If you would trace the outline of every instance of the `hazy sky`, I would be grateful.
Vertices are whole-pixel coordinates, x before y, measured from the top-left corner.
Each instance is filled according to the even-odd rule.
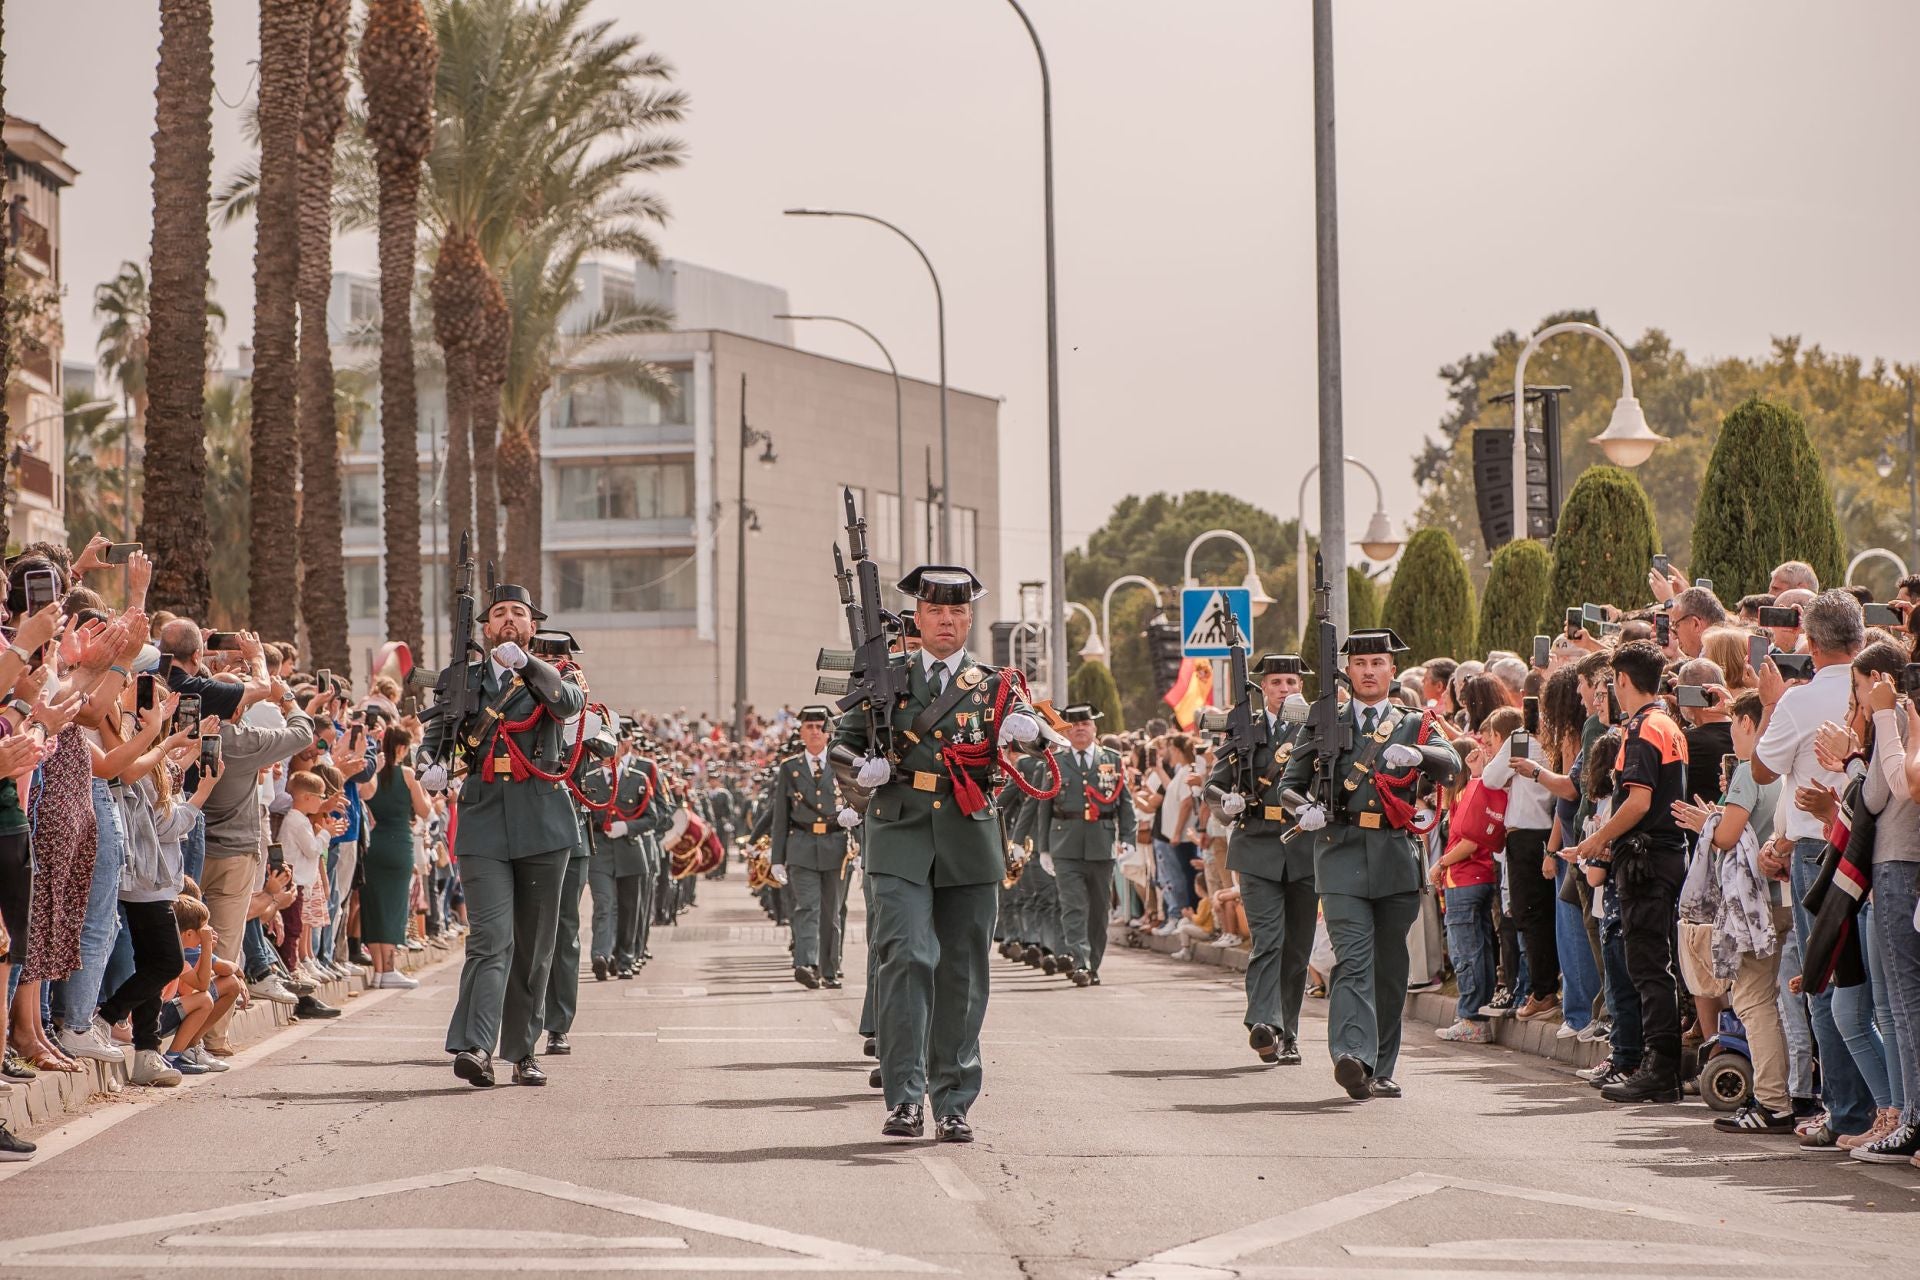
[[[1437,367],[1560,308],[1593,307],[1620,333],[1659,325],[1695,355],[1754,354],[1776,333],[1900,361],[1920,356],[1914,215],[1920,204],[1912,135],[1920,104],[1910,53],[1920,42],[1920,4],[1616,0],[1603,6],[1484,0],[1339,0],[1336,23],[1346,421],[1349,450],[1376,464],[1397,520],[1415,504],[1409,459],[1444,408]],[[1218,486],[1289,516],[1316,420],[1309,5],[1303,0],[1029,0],[1054,76],[1067,539],[1074,546],[1129,492]],[[841,313],[874,328],[912,374],[935,373],[932,293],[916,258],[879,227],[780,217],[786,205],[842,206],[890,218],[918,237],[944,275],[952,383],[1002,397],[1005,577],[1044,576],[1046,537],[1044,336],[1038,74],[1024,30],[1002,0],[597,0],[593,12],[641,32],[676,64],[693,101],[689,165],[658,183],[676,215],[660,239],[669,255],[786,286],[797,309]],[[70,355],[91,347],[91,286],[148,249],[156,4],[131,0],[14,0],[7,21],[7,106],[64,138],[82,175],[64,207]],[[250,0],[216,0],[216,84],[231,103],[249,93],[256,7]],[[251,226],[216,233],[214,266],[234,343],[250,331]],[[216,106],[216,181],[243,157],[239,111]],[[859,335],[812,326],[803,343],[870,364]],[[1349,480],[1351,528],[1364,519],[1371,495],[1358,475]],[[341,265],[371,269],[371,243],[343,244]]]

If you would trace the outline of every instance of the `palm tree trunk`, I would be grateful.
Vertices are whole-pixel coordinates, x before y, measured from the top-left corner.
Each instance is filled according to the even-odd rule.
[[[386,631],[388,638],[406,642],[414,654],[426,658],[423,634],[417,429],[417,395],[412,320],[420,167],[432,144],[434,88],[439,46],[421,0],[370,0],[358,58],[368,106],[367,130],[379,160],[378,216],[382,327],[380,364]]]
[[[4,385],[0,383],[0,556],[5,554],[10,535],[11,496],[7,481],[7,470],[10,453],[10,426]],[[11,368],[11,319],[4,289],[0,289],[0,379],[4,379]],[[4,4],[0,2],[0,121],[5,119],[4,100],[5,75],[4,40]],[[9,249],[10,219],[0,217],[0,264],[7,260]],[[7,152],[2,138],[0,138],[0,174],[5,174]]]
[[[150,299],[146,496],[140,537],[155,562],[149,605],[202,619],[209,603],[209,549],[204,504],[206,468],[204,413],[207,355],[207,292],[210,248],[209,207],[211,197],[213,61],[211,0],[161,0],[161,36],[156,92]]]
[[[313,13],[299,163],[299,424],[301,464],[300,555],[303,567],[300,596],[308,632],[309,655],[315,667],[345,672],[351,667],[342,551],[338,432],[334,396],[334,376],[326,315],[331,286],[331,211],[335,138],[344,117],[349,0],[319,0]]]
[[[505,579],[527,586],[537,600],[542,599],[543,579],[542,507],[543,499],[539,437],[540,424],[537,419],[530,422],[509,422],[503,431],[498,452],[500,492],[506,511],[505,543],[503,561]]]
[[[257,463],[251,476],[251,559],[248,614],[253,629],[274,640],[294,637],[300,592],[289,589],[290,573],[297,573],[296,515],[297,421],[296,285],[299,263],[299,140],[314,0],[259,0],[260,55],[258,101],[260,172],[254,262],[254,343],[252,451]]]

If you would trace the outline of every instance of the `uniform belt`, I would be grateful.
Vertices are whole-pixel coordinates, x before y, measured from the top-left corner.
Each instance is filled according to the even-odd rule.
[[[792,824],[792,830],[817,835],[823,835],[828,833],[829,825],[826,821],[816,821],[811,823],[800,823]]]
[[[1356,816],[1355,821],[1358,826],[1368,829],[1380,829],[1383,825],[1383,815],[1377,812],[1369,811],[1363,811]]]
[[[939,773],[920,771],[914,771],[910,778],[913,789],[924,792],[935,792],[950,789],[951,785],[950,779]]]
[[[1266,821],[1284,821],[1288,816],[1285,807],[1280,805],[1267,805],[1263,807],[1262,815]]]

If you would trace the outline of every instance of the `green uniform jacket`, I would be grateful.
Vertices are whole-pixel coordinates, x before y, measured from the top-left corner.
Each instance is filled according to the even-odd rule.
[[[1034,803],[1048,817],[1039,827],[1036,851],[1048,853],[1056,860],[1112,861],[1117,841],[1133,839],[1136,823],[1131,795],[1124,783],[1121,757],[1113,750],[1094,745],[1090,769],[1082,769],[1076,752],[1066,747],[1054,747],[1050,753],[1060,769],[1062,782],[1059,793],[1051,801]],[[1112,804],[1101,804],[1087,796],[1088,785],[1103,795],[1119,790]],[[1048,783],[1052,774],[1041,766],[1037,782]],[[1091,804],[1098,816],[1090,822],[1086,815]]]
[[[645,869],[643,839],[651,831],[657,810],[666,806],[650,802],[645,813],[637,818],[616,818],[609,812],[589,811],[594,853],[611,858],[611,874],[617,877],[641,874]],[[651,775],[652,763],[630,755],[623,764],[616,807],[621,814],[630,813],[647,793],[647,780]],[[611,788],[611,761],[598,765],[581,778],[581,790],[596,803],[605,802]],[[626,821],[626,834],[616,837],[605,829],[614,821]]]
[[[997,883],[1004,877],[1004,848],[995,804],[984,774],[975,778],[989,797],[983,808],[970,817],[960,812],[937,752],[949,742],[996,742],[999,726],[992,719],[1004,673],[964,656],[954,679],[978,682],[916,743],[897,733],[902,748],[894,781],[883,784],[873,795],[866,814],[863,860],[868,871],[937,887]],[[904,731],[933,700],[921,660],[912,660],[910,692],[895,706],[894,723]],[[835,739],[864,755],[868,750],[867,718],[857,710],[843,718]],[[937,776],[935,790],[917,790],[913,784],[914,774]],[[1008,702],[1007,711],[1033,712],[1017,694]]]
[[[1292,821],[1278,816],[1282,786],[1281,773],[1290,759],[1300,726],[1275,721],[1270,731],[1270,741],[1256,749],[1253,770],[1257,793],[1246,795],[1247,807],[1236,820],[1228,851],[1228,869],[1282,882],[1311,881],[1315,878],[1313,843],[1304,832],[1289,841],[1281,839]],[[1236,790],[1243,777],[1237,758],[1224,755],[1208,780],[1208,785],[1226,791]],[[1257,787],[1260,779],[1268,780],[1264,788]]]
[[[839,870],[847,850],[847,832],[838,825],[839,804],[831,767],[824,762],[817,777],[810,772],[804,753],[780,761],[772,788],[772,805],[770,863],[817,871]]]
[[[497,771],[498,781],[485,782],[478,753],[468,761],[470,767],[458,794],[457,856],[506,860],[571,848],[577,840],[578,824],[572,799],[563,783],[534,777],[516,783],[504,767]],[[513,736],[521,751],[545,773],[560,774],[569,757],[571,744],[564,738],[562,721],[582,713],[586,695],[577,686],[563,681],[556,697],[534,727]],[[477,664],[481,669],[481,711],[463,727],[436,720],[429,725],[423,746],[432,760],[452,760],[451,742],[456,732],[481,721],[501,692],[489,660]],[[513,690],[501,710],[503,721],[526,720],[541,703],[524,683]],[[493,734],[490,729],[482,739],[479,752],[492,751]]]
[[[1335,773],[1338,799],[1325,828],[1311,834],[1317,892],[1375,898],[1420,891],[1425,880],[1418,840],[1413,834],[1386,826],[1373,774],[1382,767],[1376,754],[1373,768],[1351,791],[1347,787],[1355,755],[1366,747],[1355,721],[1354,704],[1351,700],[1341,713],[1344,721],[1353,727],[1354,748],[1340,755]],[[1445,783],[1457,772],[1461,762],[1443,737],[1437,737],[1420,748],[1425,758],[1420,768],[1431,778]],[[1281,779],[1282,786],[1306,793],[1318,752],[1302,744],[1290,756]],[[1416,746],[1422,719],[1420,711],[1396,708],[1400,718],[1384,742]],[[1362,826],[1367,814],[1381,820],[1379,827]]]

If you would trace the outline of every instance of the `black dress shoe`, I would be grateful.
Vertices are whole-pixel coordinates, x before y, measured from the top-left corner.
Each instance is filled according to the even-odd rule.
[[[548,1078],[533,1055],[527,1055],[514,1064],[513,1081],[516,1085],[535,1086],[543,1086],[548,1083]]]
[[[462,1050],[455,1056],[454,1071],[457,1077],[479,1088],[494,1087],[495,1079],[490,1055],[480,1050]]]
[[[882,1136],[920,1138],[924,1133],[924,1124],[922,1108],[918,1104],[902,1103],[892,1108],[882,1128]]]
[[[863,1047],[863,1052],[864,1056],[877,1059],[877,1043],[875,1037],[871,1036],[867,1036],[864,1040]]]
[[[1370,1083],[1370,1092],[1372,1097],[1381,1098],[1399,1098],[1403,1096],[1402,1087],[1390,1077],[1375,1077]]]
[[[1335,1079],[1353,1100],[1366,1100],[1372,1096],[1369,1087],[1369,1073],[1360,1059],[1351,1055],[1341,1055],[1335,1059],[1334,1070]]]
[[[596,981],[606,982],[611,974],[611,967],[606,956],[592,956],[592,971]]]
[[[1283,1035],[1279,1046],[1277,1059],[1278,1065],[1298,1066],[1303,1061],[1296,1037]]]
[[[936,1140],[940,1142],[961,1143],[970,1143],[974,1141],[973,1132],[963,1115],[940,1116],[936,1121],[935,1132]]]
[[[623,960],[616,963],[614,969],[614,975],[616,979],[625,980],[633,978],[637,972],[637,966],[630,960]]]
[[[558,1032],[549,1032],[547,1040],[546,1054],[553,1056],[566,1056],[571,1054],[572,1047],[566,1034]]]
[[[1262,1062],[1271,1065],[1278,1064],[1280,1038],[1275,1028],[1268,1024],[1253,1024],[1249,1032],[1249,1044]]]
[[[341,1010],[327,1005],[312,995],[302,995],[295,1006],[294,1015],[301,1019],[329,1019],[341,1016]]]
[[[1010,940],[1002,940],[999,944],[997,949],[1002,958],[1013,959],[1016,948],[1016,944]]]
[[[842,989],[843,985],[842,980],[836,976],[829,976],[821,978],[821,984],[825,989],[836,990]]]
[[[1058,970],[1058,960],[1051,954],[1045,954],[1039,966],[1046,975],[1054,975]]]
[[[793,970],[794,979],[801,985],[809,989],[818,989],[822,983],[816,970],[805,966],[795,966]]]
[[[1021,953],[1021,957],[1028,966],[1039,966],[1042,958],[1042,953],[1039,947],[1033,944],[1028,944]]]
[[[880,1068],[876,1067],[870,1071],[868,1081],[869,1087],[878,1089],[883,1087],[882,1073]]]

